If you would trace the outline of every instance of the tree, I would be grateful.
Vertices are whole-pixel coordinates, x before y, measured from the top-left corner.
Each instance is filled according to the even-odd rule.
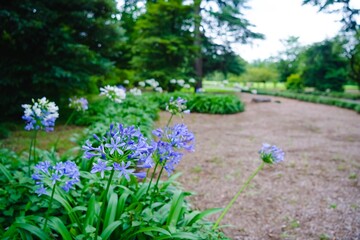
[[[227,79],[229,74],[239,75],[245,72],[246,66],[246,61],[239,56],[238,56],[230,49],[225,46],[214,44],[210,42],[205,42],[204,45],[205,45],[204,50],[202,55],[203,61],[203,74],[206,75],[210,74],[216,71],[223,74],[224,79]],[[203,39],[206,40],[208,39]]]
[[[350,66],[350,77],[354,82],[358,84],[358,88],[360,89],[360,30],[358,30],[353,36],[348,39],[348,47],[346,52],[349,60]]]
[[[303,0],[303,4],[308,4],[319,7],[319,11],[322,11],[330,13],[337,13],[341,12],[342,14],[341,22],[343,23],[343,31],[347,32],[351,31],[356,33],[359,29],[360,31],[360,26],[358,22],[358,16],[360,13],[360,9],[355,8],[353,3],[358,0]]]
[[[285,48],[285,50],[284,51],[280,53],[278,62],[276,67],[279,73],[279,81],[282,82],[286,82],[288,77],[293,74],[295,74],[298,72],[299,64],[299,59],[298,57],[301,52],[303,48],[301,46],[299,42],[299,37],[292,36],[287,39],[281,41]]]
[[[241,77],[242,80],[246,82],[253,82],[262,83],[265,85],[266,82],[271,82],[276,83],[278,80],[278,74],[274,67],[273,68],[273,63],[265,61],[257,61],[247,66],[246,71]]]
[[[226,50],[230,50],[232,53],[230,46],[232,42],[238,42],[245,43],[253,39],[259,38],[259,39],[263,38],[263,35],[249,30],[252,26],[242,15],[241,10],[245,8],[245,0],[230,0],[226,1],[220,0],[194,0],[194,45],[196,50],[195,69],[197,77],[197,84],[196,88],[202,88],[203,66],[203,56],[207,54],[203,44],[206,37],[208,42],[212,42],[214,38],[221,41],[222,45],[227,46]]]
[[[187,5],[183,5],[182,0],[160,0],[153,3],[149,1],[146,7],[146,12],[140,16],[136,23],[135,29],[136,35],[136,39],[132,49],[133,51],[133,57],[131,61],[132,65],[138,74],[139,79],[155,78],[161,85],[164,88],[172,91],[169,81],[172,79],[186,78],[192,76],[193,69],[192,65],[194,53],[192,46],[193,40],[190,29],[192,22],[191,6]]]
[[[291,90],[299,91],[303,91],[304,89],[304,82],[300,75],[301,74],[292,74],[287,78],[286,85],[286,89]]]
[[[113,61],[117,56],[117,48],[122,35],[120,26],[115,16],[117,12],[115,0],[80,0],[76,1],[60,0],[40,0],[22,1],[18,0],[10,1],[1,0],[0,5],[0,27],[1,31],[0,42],[0,50],[1,54],[0,61],[0,93],[2,97],[0,109],[3,113],[10,114],[21,111],[20,104],[28,102],[33,98],[45,96],[58,102],[62,96],[63,100],[80,90],[86,91],[91,83],[95,84],[97,79],[106,75],[110,76],[115,68]]]
[[[303,78],[306,86],[314,87],[320,91],[324,91],[328,89],[334,91],[343,91],[343,85],[347,82],[348,68],[348,63],[347,59],[343,55],[343,43],[338,41],[337,38],[333,40],[326,40],[322,42],[314,44],[307,49],[304,54],[304,66],[303,72],[301,77]]]
[[[360,24],[357,22],[359,21],[360,9],[356,8],[354,4],[355,0],[303,0],[303,4],[310,4],[319,7],[319,11],[322,11],[330,13],[337,13],[341,12],[342,14],[341,22],[343,23],[342,31],[344,35],[348,40],[348,45],[346,49],[347,55],[350,62],[350,77],[353,81],[357,83],[360,90]]]

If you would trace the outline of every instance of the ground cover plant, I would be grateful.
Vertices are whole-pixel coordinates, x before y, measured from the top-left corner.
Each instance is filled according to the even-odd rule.
[[[346,100],[338,98],[327,97],[315,95],[308,94],[304,94],[292,92],[278,92],[259,90],[258,92],[259,94],[276,96],[290,98],[308,102],[318,103],[335,106],[348,109],[353,110],[359,113],[360,113],[360,103],[355,101]]]
[[[7,149],[2,149],[0,168],[2,175],[0,180],[5,187],[1,192],[0,199],[2,213],[0,217],[2,239],[60,239],[228,239],[219,229],[221,220],[250,181],[265,165],[283,161],[284,153],[275,146],[264,145],[260,151],[261,165],[248,180],[225,209],[210,209],[203,211],[194,211],[186,199],[191,193],[182,190],[176,183],[177,174],[173,175],[175,169],[185,152],[194,151],[194,135],[185,124],[172,124],[171,120],[176,115],[187,113],[186,100],[179,98],[172,98],[166,108],[172,114],[166,126],[152,131],[153,139],[145,137],[137,126],[110,123],[105,131],[89,134],[80,154],[60,156],[54,148],[50,151],[36,149],[36,130],[53,130],[55,121],[52,117],[49,125],[47,110],[51,117],[57,115],[45,107],[42,114],[38,114],[36,102],[32,105],[26,106],[25,119],[27,123],[26,129],[34,131],[34,137],[30,145],[30,150],[26,159]],[[206,220],[206,216],[220,211],[224,211],[215,224]],[[107,103],[103,110],[111,109],[108,100],[102,100]],[[164,180],[165,171],[170,178]],[[107,118],[118,117],[107,114]]]

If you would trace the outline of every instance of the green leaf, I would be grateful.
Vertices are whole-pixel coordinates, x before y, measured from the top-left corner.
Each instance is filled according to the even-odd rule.
[[[54,194],[54,199],[58,201],[65,209],[67,212],[72,223],[76,223],[79,227],[81,230],[82,226],[82,223],[76,213],[72,208],[68,201],[65,199],[59,194]]]
[[[0,163],[0,170],[3,174],[9,181],[13,181],[14,180],[10,173],[6,168],[5,166]]]
[[[211,208],[213,209],[208,209],[198,213],[196,215],[189,219],[189,221],[186,225],[190,226],[196,222],[197,221],[205,217],[222,211],[224,209],[220,208]]]
[[[178,239],[182,240],[183,239],[194,240],[198,240],[199,238],[200,237],[192,233],[186,232],[176,232],[178,233],[174,233],[170,236],[164,236],[155,238],[158,240],[173,239]]]
[[[118,203],[116,217],[118,219],[124,211],[125,206],[127,198],[129,197],[130,193],[126,191],[123,193],[122,193],[118,201]]]
[[[146,227],[148,228],[143,228],[125,238],[125,240],[130,239],[138,234],[143,233],[145,233],[150,232],[148,233],[154,232],[161,233],[168,236],[171,236],[170,232],[169,232],[166,230],[162,228],[156,227]]]
[[[181,191],[176,191],[174,194],[171,205],[169,213],[167,220],[166,225],[171,226],[176,226],[180,217],[181,210],[184,202],[184,193]]]
[[[117,206],[118,202],[118,196],[116,193],[112,193],[109,200],[107,207],[105,216],[104,221],[103,229],[107,228],[107,226],[111,224],[114,220],[116,215]]]
[[[70,233],[67,229],[63,223],[59,218],[55,217],[50,217],[49,220],[49,226],[56,231],[61,234],[62,238],[62,239],[67,240],[72,240],[71,234]]]
[[[88,206],[85,219],[84,226],[86,227],[90,225],[91,227],[94,223],[94,221],[96,214],[96,201],[95,196],[93,193],[89,200]]]
[[[102,240],[104,240],[108,239],[116,228],[120,225],[121,225],[121,222],[119,221],[115,221],[113,222],[107,226],[103,232],[102,232],[101,236]]]
[[[14,223],[15,227],[21,229],[25,230],[34,235],[35,235],[41,239],[50,239],[48,235],[41,229],[38,227],[31,224],[25,223]]]
[[[134,196],[134,198],[138,200],[142,198],[146,192],[147,188],[147,185],[146,184],[142,184],[141,186],[136,192]]]

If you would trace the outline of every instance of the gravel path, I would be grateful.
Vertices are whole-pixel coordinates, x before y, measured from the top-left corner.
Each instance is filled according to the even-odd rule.
[[[286,162],[275,166],[267,166],[253,181],[249,187],[240,197],[223,221],[222,225],[231,225],[223,231],[233,239],[341,239],[360,239],[360,115],[353,111],[322,105],[281,98],[271,97],[272,103],[251,103],[252,95],[243,94],[239,95],[246,104],[246,112],[232,115],[219,115],[193,114],[185,116],[184,121],[196,135],[196,152],[187,155],[176,170],[184,173],[179,179],[185,189],[198,193],[190,199],[194,207],[201,210],[214,207],[224,207],[252,172],[260,163],[257,152],[263,142],[277,145],[286,152]],[[163,125],[169,117],[168,113],[162,113],[159,124]],[[216,219],[217,215],[210,219]]]

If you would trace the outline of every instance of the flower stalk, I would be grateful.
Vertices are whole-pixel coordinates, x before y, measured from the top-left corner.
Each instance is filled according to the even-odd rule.
[[[96,228],[95,239],[97,239],[99,231],[102,218],[103,215],[105,210],[106,206],[105,202],[107,197],[108,193],[112,180],[115,171],[116,170],[112,169],[109,177],[106,189],[103,196],[102,197],[102,204],[99,216],[98,217],[97,225]]]
[[[47,225],[48,221],[50,212],[52,207],[52,202],[53,200],[56,187],[57,184],[54,184],[51,195],[49,202],[48,209],[46,214],[45,221],[43,229],[45,232]]]
[[[225,208],[218,219],[216,221],[213,227],[214,231],[216,229],[221,221],[238,198],[242,192],[246,189],[254,177],[262,170],[265,165],[265,162],[262,162],[261,164],[253,173],[247,180],[237,193],[231,200]]]

